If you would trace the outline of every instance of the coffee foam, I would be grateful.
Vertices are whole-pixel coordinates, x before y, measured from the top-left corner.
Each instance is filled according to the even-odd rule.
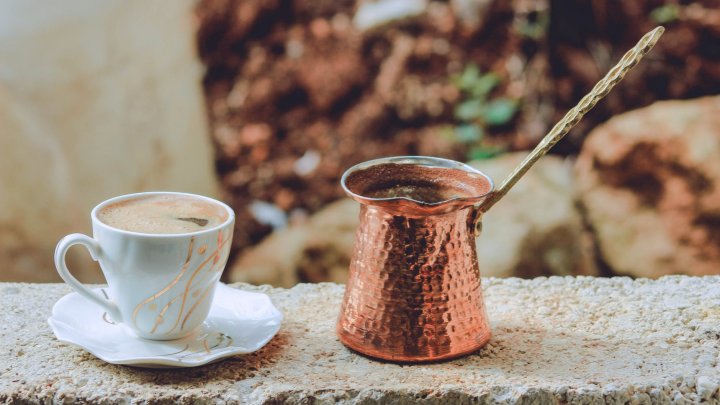
[[[137,197],[107,205],[98,210],[97,215],[99,220],[110,227],[133,232],[153,234],[176,234],[189,233],[212,228],[225,222],[229,215],[223,206],[200,198],[184,195],[152,195]]]

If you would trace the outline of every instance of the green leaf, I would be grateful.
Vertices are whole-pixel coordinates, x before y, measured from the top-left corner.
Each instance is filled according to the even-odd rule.
[[[458,120],[465,121],[471,121],[475,120],[484,116],[485,110],[485,106],[481,100],[474,99],[470,99],[463,102],[456,106],[455,111],[455,116]]]
[[[650,15],[651,19],[658,23],[663,24],[671,22],[677,20],[679,17],[679,7],[675,4],[669,4],[658,7],[651,11]]]
[[[479,146],[471,149],[468,153],[468,160],[483,160],[492,158],[501,154],[505,152],[504,148],[496,146]]]
[[[516,23],[514,25],[515,30],[524,37],[529,38],[534,40],[538,40],[546,36],[549,26],[550,18],[548,12],[539,12],[534,20],[527,17],[524,19],[515,19]]]
[[[455,132],[456,138],[459,142],[466,143],[475,143],[480,141],[484,135],[484,130],[480,127],[476,125],[460,125],[455,128]]]
[[[506,98],[500,98],[490,101],[485,107],[483,115],[485,123],[491,126],[496,126],[508,123],[514,116],[517,110],[517,103],[513,100]]]
[[[492,73],[487,73],[478,78],[473,85],[470,91],[473,97],[481,98],[485,98],[500,82],[500,78],[496,74]]]
[[[480,78],[480,71],[479,67],[475,64],[468,64],[460,75],[456,80],[456,86],[460,89],[468,92],[472,91],[474,85]]]

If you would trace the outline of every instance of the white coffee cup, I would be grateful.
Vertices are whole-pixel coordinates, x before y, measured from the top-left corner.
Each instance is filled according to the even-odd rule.
[[[217,285],[229,254],[234,222],[234,213],[230,207],[223,203],[207,197],[184,193],[164,192],[150,192],[119,196],[100,203],[91,212],[93,238],[80,234],[71,234],[59,241],[55,253],[55,263],[59,274],[76,292],[103,308],[114,322],[121,322],[142,338],[157,340],[177,339],[192,333],[207,317]],[[133,232],[112,227],[99,220],[98,212],[108,205],[140,197],[158,195],[172,195],[198,198],[224,208],[227,213],[227,219],[215,227],[188,233],[174,233],[156,234]],[[65,262],[65,256],[68,249],[77,244],[85,246],[95,261],[99,262],[108,284],[108,297],[103,296],[85,286],[70,274]]]

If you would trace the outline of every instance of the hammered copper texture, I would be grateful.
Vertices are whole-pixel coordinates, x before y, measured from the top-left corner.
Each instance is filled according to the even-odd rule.
[[[491,338],[483,301],[480,276],[475,248],[474,232],[475,212],[472,206],[447,213],[431,215],[400,215],[373,205],[362,205],[350,273],[337,327],[337,332],[342,342],[349,347],[368,356],[394,361],[412,362],[448,359],[472,352],[483,346]]]

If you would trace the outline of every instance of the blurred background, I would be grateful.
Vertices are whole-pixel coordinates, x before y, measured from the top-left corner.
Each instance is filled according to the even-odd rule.
[[[654,50],[486,216],[477,249],[483,276],[524,277],[576,274],[606,276],[658,277],[667,274],[720,274],[720,10],[715,1],[622,0],[217,0],[183,1],[0,0],[0,281],[59,282],[51,259],[56,242],[68,232],[91,232],[89,210],[111,196],[147,190],[176,190],[215,196],[229,203],[237,213],[234,246],[223,280],[290,286],[298,282],[345,281],[357,221],[358,205],[344,197],[337,181],[345,168],[365,160],[390,155],[431,155],[469,162],[500,182],[542,137],[643,34],[661,23],[668,29]],[[102,275],[79,247],[69,254],[70,266],[82,281],[102,281]]]

